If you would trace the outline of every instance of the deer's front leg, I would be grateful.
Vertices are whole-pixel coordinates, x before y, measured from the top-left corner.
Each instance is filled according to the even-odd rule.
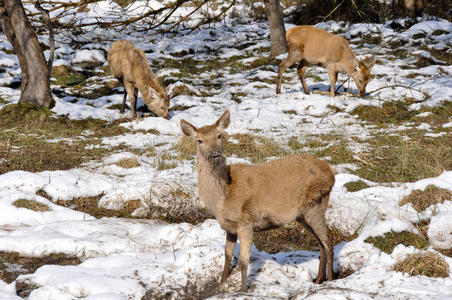
[[[247,273],[250,257],[251,248],[253,237],[253,230],[252,226],[247,224],[248,225],[239,225],[237,232],[240,240],[240,249],[239,262],[242,282],[241,283],[241,291],[246,293],[247,289]]]
[[[231,262],[234,252],[237,240],[237,234],[233,234],[228,232],[226,234],[225,257],[224,269],[220,283],[223,283],[228,278],[230,270],[230,266]]]

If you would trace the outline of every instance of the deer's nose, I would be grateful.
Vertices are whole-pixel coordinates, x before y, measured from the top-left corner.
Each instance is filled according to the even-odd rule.
[[[220,157],[222,157],[222,152],[219,150],[212,150],[211,153],[211,157],[214,159]]]

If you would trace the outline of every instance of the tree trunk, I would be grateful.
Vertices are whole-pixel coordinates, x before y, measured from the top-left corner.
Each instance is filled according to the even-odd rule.
[[[21,67],[22,75],[20,102],[24,102],[31,103],[38,106],[51,108],[55,103],[50,92],[50,75],[45,58],[36,35],[26,15],[23,7],[21,1],[13,0],[0,0],[0,9],[1,25],[17,56]]]
[[[276,56],[283,53],[287,52],[287,43],[285,37],[286,34],[284,25],[284,21],[281,14],[280,9],[280,5],[279,0],[264,0],[264,5],[265,3],[267,17],[269,24],[270,34],[271,52],[271,56]]]

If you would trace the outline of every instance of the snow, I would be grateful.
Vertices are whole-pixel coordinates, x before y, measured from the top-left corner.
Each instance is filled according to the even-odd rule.
[[[95,62],[99,62],[102,63],[106,62],[106,59],[104,53],[99,50],[89,50],[83,49],[85,50],[78,51],[75,53],[75,57],[73,58],[72,63]]]
[[[141,299],[146,293],[153,292],[151,296],[175,299],[187,297],[218,281],[223,267],[225,234],[216,221],[209,219],[196,225],[185,223],[171,224],[155,219],[105,217],[97,219],[88,214],[57,205],[51,201],[62,200],[70,201],[80,197],[99,197],[99,206],[110,209],[122,209],[127,201],[139,200],[142,206],[131,214],[138,217],[151,211],[154,217],[164,217],[160,211],[172,212],[184,209],[190,214],[199,210],[195,161],[178,161],[174,169],[160,170],[156,167],[162,153],[170,152],[181,136],[179,124],[182,118],[197,126],[213,123],[225,109],[230,109],[232,120],[228,133],[258,133],[285,144],[291,136],[301,142],[309,135],[339,134],[364,140],[371,136],[372,125],[361,124],[351,113],[360,104],[379,106],[384,102],[409,96],[423,103],[413,103],[408,109],[419,110],[422,106],[433,107],[452,99],[451,66],[433,65],[416,69],[421,76],[410,78],[399,76],[410,73],[399,66],[413,64],[413,57],[394,61],[386,60],[386,54],[377,53],[382,62],[378,62],[371,73],[377,77],[368,84],[368,92],[392,84],[412,85],[415,89],[384,89],[369,98],[338,96],[334,98],[318,94],[304,95],[294,69],[288,71],[280,96],[274,93],[274,84],[269,84],[277,75],[277,65],[235,73],[219,69],[202,73],[198,78],[179,78],[170,86],[169,91],[183,84],[187,86],[193,96],[179,95],[171,99],[171,107],[182,106],[188,109],[171,111],[169,120],[152,117],[121,121],[120,125],[132,131],[122,135],[102,138],[98,147],[114,147],[122,145],[145,152],[152,148],[158,152],[157,156],[122,151],[75,169],[37,172],[13,171],[0,175],[0,251],[14,251],[26,256],[39,256],[56,253],[78,256],[83,263],[72,266],[44,265],[31,274],[19,276],[16,281],[32,283],[37,286],[26,299]],[[347,172],[355,166],[334,166],[337,172],[327,215],[328,225],[344,234],[355,235],[353,240],[336,244],[334,270],[354,270],[350,276],[319,285],[311,283],[317,275],[319,251],[293,251],[270,254],[252,248],[247,294],[236,293],[241,278],[238,267],[234,269],[222,292],[211,299],[452,299],[452,278],[432,278],[424,276],[412,276],[391,270],[398,258],[421,250],[399,244],[390,255],[365,242],[367,237],[379,236],[391,231],[419,233],[413,223],[430,220],[427,234],[432,247],[445,250],[452,245],[452,198],[418,213],[410,203],[399,207],[400,200],[415,190],[424,190],[429,184],[452,191],[452,171],[445,171],[439,176],[406,183],[393,182],[384,184],[370,181]],[[106,33],[94,30],[81,38],[91,42],[76,50],[60,41],[57,48],[55,66],[91,62],[102,64],[106,62],[104,50],[117,38],[128,38],[146,51],[151,61],[167,58],[176,53],[194,53],[192,57],[201,61],[218,58],[229,59],[252,55],[239,61],[247,66],[262,56],[256,49],[269,46],[267,23],[252,22],[228,27],[209,28],[175,36],[163,35],[151,37],[130,33],[108,36],[106,42],[97,44],[92,37]],[[344,37],[358,40],[362,34],[381,35],[385,42],[395,38],[408,41],[422,32],[439,45],[450,45],[452,26],[447,20],[419,22],[400,34],[385,24],[346,24],[342,22],[326,22],[315,25],[336,32],[345,30]],[[122,91],[95,99],[55,95],[56,106],[51,111],[75,119],[95,118],[110,121],[121,119],[125,116],[107,106],[122,103]],[[16,56],[0,52],[0,65],[9,70],[0,77],[0,96],[9,103],[0,103],[0,107],[17,102],[21,91],[7,87],[20,73]],[[115,3],[108,1],[95,3],[82,22],[120,10]],[[449,135],[452,122],[448,121],[435,128],[425,122],[416,127],[430,137]],[[312,69],[321,80],[307,79],[308,85],[321,91],[329,91],[328,74],[319,68]],[[38,212],[14,206],[14,201],[22,199],[37,201],[48,206],[50,211]],[[158,1],[135,1],[128,10],[128,16],[140,15],[146,4],[158,9],[162,4]],[[15,294],[15,282],[7,285],[0,277],[0,299],[23,299]],[[370,187],[350,193],[343,185],[356,180],[363,180]],[[155,72],[160,77],[180,74],[180,69],[163,67]],[[122,168],[116,163],[127,158],[135,158],[139,165],[132,168]],[[222,84],[211,93],[201,83],[202,79]],[[354,49],[359,56],[374,54],[371,48]],[[355,155],[366,148],[365,144],[352,144]],[[0,49],[12,49],[2,34]],[[248,163],[246,159],[231,157],[228,161]],[[356,86],[352,82],[344,85],[356,94]],[[432,56],[426,51],[412,52],[413,55]],[[174,195],[177,191],[186,193],[186,200]],[[232,101],[233,95],[242,95],[240,102]],[[51,199],[40,197],[38,191],[44,191]],[[425,95],[416,89],[429,92],[430,97],[424,100]],[[452,257],[442,256],[451,267]],[[409,128],[400,126],[388,134]],[[431,35],[441,29],[445,34]],[[416,117],[428,117],[427,112]],[[335,113],[333,106],[342,110]],[[438,133],[438,127],[447,130]],[[236,257],[232,265],[238,265]]]

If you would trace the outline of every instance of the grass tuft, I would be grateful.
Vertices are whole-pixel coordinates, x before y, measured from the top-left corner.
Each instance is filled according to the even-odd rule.
[[[122,159],[115,163],[118,166],[122,168],[132,168],[139,167],[140,165],[136,157],[129,157],[131,158],[126,158]]]
[[[411,276],[423,275],[428,277],[443,278],[449,277],[449,266],[445,259],[438,254],[432,251],[428,251],[423,253],[411,254],[402,259],[398,260],[394,266],[393,265],[393,270],[399,272],[407,273]]]
[[[12,204],[17,207],[20,208],[24,208],[35,211],[40,212],[44,212],[52,210],[47,206],[48,205],[36,201],[23,199],[21,199],[14,201]]]
[[[367,243],[372,243],[375,247],[388,254],[392,253],[394,249],[398,244],[402,244],[406,246],[413,246],[418,249],[425,249],[429,245],[427,241],[423,238],[411,232],[404,231],[400,232],[394,232],[392,231],[387,233],[383,236],[372,237],[368,237],[365,241]]]
[[[437,187],[433,185],[428,185],[424,191],[419,190],[415,190],[411,193],[403,198],[399,203],[400,207],[410,202],[414,208],[419,212],[426,210],[430,206],[435,204],[442,203],[447,200],[452,200],[452,191],[446,189],[442,189]]]

